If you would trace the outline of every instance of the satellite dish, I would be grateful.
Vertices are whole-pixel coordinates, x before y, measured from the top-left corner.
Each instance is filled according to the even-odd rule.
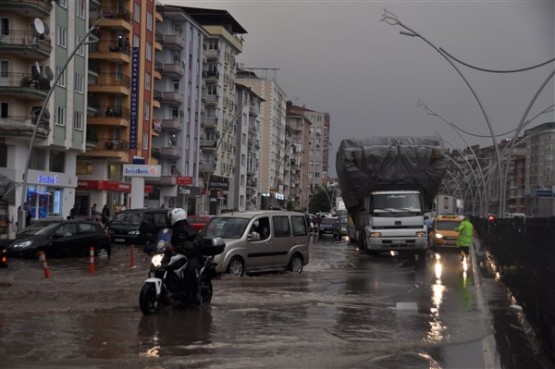
[[[52,70],[49,66],[45,66],[43,72],[43,77],[50,81],[52,81],[54,77],[53,71]]]
[[[39,35],[43,35],[45,32],[45,26],[43,22],[39,18],[35,18],[33,24],[34,29]]]

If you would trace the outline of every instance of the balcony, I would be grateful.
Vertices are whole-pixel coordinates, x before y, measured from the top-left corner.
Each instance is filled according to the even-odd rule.
[[[9,29],[9,34],[0,35],[0,54],[7,55],[11,55],[36,60],[43,60],[48,58],[52,50],[51,40],[49,36],[45,35],[40,36],[32,31],[30,30],[13,30]]]
[[[207,60],[219,60],[220,56],[220,50],[218,49],[208,49],[204,51],[205,57],[206,55]]]
[[[128,161],[129,157],[128,149],[129,149],[128,141],[109,138],[101,138],[94,142],[88,142],[86,154],[83,154],[83,156],[99,158],[109,158],[124,161]]]
[[[119,73],[102,73],[97,77],[90,77],[88,87],[89,92],[96,93],[107,93],[129,95],[130,84],[130,80],[129,76]]]
[[[162,124],[162,130],[165,131],[175,133],[180,132],[182,129],[182,125],[181,121],[176,118],[173,118],[169,119],[162,119],[161,126]]]
[[[205,139],[201,138],[199,141],[199,145],[202,150],[215,150],[217,145],[217,139]]]
[[[8,115],[7,117],[0,117],[0,137],[31,137],[35,128],[35,124],[33,123],[33,119],[31,115],[25,116],[12,116]],[[50,132],[50,125],[49,116],[47,120],[43,112],[43,117],[37,128],[35,138],[38,139],[47,139]]]
[[[160,150],[160,158],[163,159],[169,159],[176,160],[181,158],[181,153],[180,149],[173,147],[162,147]]]
[[[202,124],[203,127],[207,129],[216,129],[218,124],[218,117],[214,116],[209,116],[205,118]]]
[[[174,103],[179,104],[183,103],[184,99],[184,98],[183,94],[177,91],[164,91],[163,90],[161,98],[160,96],[160,101],[164,103]]]
[[[183,50],[185,47],[185,40],[183,36],[182,35],[174,34],[165,34],[164,36],[163,34],[162,45],[163,47],[172,50]]]
[[[87,119],[87,124],[92,125],[117,126],[115,127],[129,127],[130,114],[130,110],[128,108],[119,106],[99,106],[97,113],[93,116],[89,116]]]
[[[218,103],[218,95],[205,95],[204,100],[205,98],[205,104],[208,105],[213,105]]]
[[[215,162],[211,162],[201,161],[199,164],[199,171],[202,172],[206,173],[211,172],[215,170],[216,163]]]
[[[169,77],[180,77],[184,75],[185,71],[185,69],[181,63],[163,63],[160,72],[164,75],[168,76]]]
[[[96,116],[99,112],[100,106],[100,102],[97,96],[88,95],[87,100],[87,106],[88,116],[92,116],[92,117]]]
[[[52,5],[51,1],[37,0],[0,0],[0,7],[5,14],[12,14],[16,13],[22,16],[34,18],[45,18],[49,16],[52,10]]]
[[[219,72],[215,71],[204,71],[203,74],[204,79],[208,85],[209,84],[217,83],[219,78]]]
[[[101,28],[109,28],[117,30],[125,30],[129,32],[133,31],[132,30],[131,17],[131,12],[127,9],[104,7],[100,9],[101,20],[99,24]]]
[[[35,73],[30,74],[28,73],[19,73],[3,72],[0,77],[0,95],[8,95],[16,97],[20,97],[33,100],[46,98],[47,95],[50,89],[50,81]]]
[[[250,106],[249,104],[249,114],[252,116],[257,117],[259,114],[259,106],[251,104]]]
[[[93,59],[102,60],[107,60],[115,62],[127,63],[127,64],[131,62],[131,49],[129,45],[124,43],[120,40],[103,40],[89,45],[89,58],[95,60]]]

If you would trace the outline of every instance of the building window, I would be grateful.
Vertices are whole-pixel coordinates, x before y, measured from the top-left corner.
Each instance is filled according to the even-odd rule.
[[[141,8],[139,3],[135,3],[134,6],[134,20],[136,23],[140,23]]]
[[[79,48],[76,54],[84,57],[85,55],[85,44],[82,44]],[[76,36],[76,45],[78,45],[82,42],[83,38],[84,37],[78,36]]]
[[[0,144],[0,167],[5,168],[7,167],[7,145],[3,144]]]
[[[67,0],[58,0],[57,2],[59,6],[65,9],[67,9]]]
[[[53,172],[64,173],[65,171],[65,153],[60,151],[50,151],[50,159],[49,161],[50,165],[49,170]]]
[[[152,31],[153,27],[153,18],[152,13],[148,12],[147,13],[146,17],[147,29],[150,31]]]
[[[61,106],[58,106],[56,109],[56,115],[55,124],[61,126],[65,126],[65,108]]]
[[[77,0],[76,3],[76,15],[80,18],[84,19],[85,13],[85,0]]]
[[[9,114],[9,102],[2,101],[1,103],[0,101],[0,118],[8,118]]]
[[[75,91],[82,94],[83,92],[84,94],[84,76],[80,74],[75,74]]]
[[[56,68],[56,74],[59,75],[61,74],[61,76],[58,81],[57,86],[64,87],[66,87],[66,71],[65,69],[62,74],[62,68],[63,67],[58,66]]]
[[[57,28],[57,45],[66,48],[67,44],[67,32],[66,28],[63,27],[58,25]]]
[[[83,129],[83,113],[79,111],[74,111],[74,118],[73,127],[75,130],[82,131]]]
[[[148,150],[149,144],[149,135],[146,131],[143,135],[143,150]]]
[[[151,89],[151,77],[150,73],[146,72],[145,75],[145,89],[148,91],[152,90]]]
[[[45,163],[46,153],[44,149],[38,148],[33,148],[32,151],[29,164],[29,169],[40,170],[45,170]]]
[[[147,103],[145,103],[144,106],[144,119],[146,119],[146,120],[150,119],[150,105]]]
[[[148,41],[146,44],[146,60],[151,61],[152,59],[152,46]]]

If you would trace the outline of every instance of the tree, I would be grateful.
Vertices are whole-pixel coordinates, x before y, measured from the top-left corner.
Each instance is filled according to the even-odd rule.
[[[333,188],[327,188],[320,186],[315,189],[312,189],[310,196],[309,207],[309,212],[312,213],[324,212],[328,213],[332,210],[330,206],[330,199],[333,195]]]

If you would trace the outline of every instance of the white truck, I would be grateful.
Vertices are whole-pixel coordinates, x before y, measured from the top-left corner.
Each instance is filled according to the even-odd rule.
[[[356,241],[367,254],[376,254],[386,251],[417,254],[422,258],[428,247],[428,235],[424,220],[424,213],[429,212],[447,168],[447,163],[441,137],[372,137],[361,139],[346,139],[341,142],[336,156],[336,167],[343,200],[356,229]]]

